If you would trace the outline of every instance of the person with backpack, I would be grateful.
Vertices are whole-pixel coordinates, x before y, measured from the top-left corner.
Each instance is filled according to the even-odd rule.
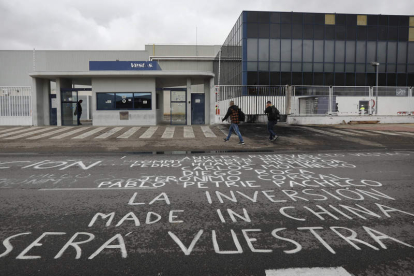
[[[241,113],[241,111],[238,107],[237,105],[234,105],[234,101],[230,101],[230,106],[225,116],[222,120],[223,123],[230,115],[231,123],[231,124],[229,128],[229,133],[226,139],[225,137],[224,140],[226,142],[230,139],[233,129],[235,132],[238,136],[240,141],[239,143],[241,145],[245,144],[238,127],[239,121],[239,113]]]
[[[279,138],[275,133],[273,129],[274,129],[275,124],[277,124],[277,119],[280,113],[279,112],[275,106],[271,104],[271,101],[267,101],[266,109],[264,111],[266,115],[267,113],[268,119],[268,131],[270,135],[269,140],[271,141],[275,141]]]

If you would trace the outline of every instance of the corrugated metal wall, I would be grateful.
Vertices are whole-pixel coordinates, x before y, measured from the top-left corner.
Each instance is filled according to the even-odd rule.
[[[163,45],[145,45],[145,49],[149,54],[151,56],[210,56],[214,58],[220,50],[221,45]]]
[[[0,86],[32,86],[32,81],[29,73],[33,71],[33,50],[25,51],[21,50],[17,51],[13,50],[0,50]]]

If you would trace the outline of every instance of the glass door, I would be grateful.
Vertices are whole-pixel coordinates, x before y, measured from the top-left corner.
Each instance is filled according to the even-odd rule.
[[[70,126],[77,125],[77,115],[74,115],[75,110],[76,108],[76,104],[78,101],[78,91],[68,90],[63,90],[62,88],[61,93],[61,111],[62,125],[65,126]]]
[[[170,124],[173,125],[185,125],[187,124],[187,120],[186,99],[186,90],[182,91],[171,90],[170,93],[171,104],[170,107]]]

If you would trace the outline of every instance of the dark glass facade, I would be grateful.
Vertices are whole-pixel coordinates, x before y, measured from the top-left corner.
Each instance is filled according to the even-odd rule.
[[[220,63],[220,85],[324,85],[347,86],[375,86],[375,69],[370,63],[374,61],[379,62],[379,86],[414,86],[414,17],[406,16],[382,15],[332,14],[281,12],[260,12],[244,11],[223,45],[221,56],[217,55],[214,65],[215,77],[218,85],[218,68]]]

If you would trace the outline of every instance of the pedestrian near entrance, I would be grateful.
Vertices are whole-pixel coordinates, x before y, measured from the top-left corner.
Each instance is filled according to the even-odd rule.
[[[274,141],[278,139],[279,137],[275,134],[274,129],[275,124],[277,124],[277,120],[279,113],[279,112],[275,106],[273,105],[272,105],[271,101],[267,101],[266,109],[264,110],[265,114],[267,114],[268,118],[268,125],[269,139],[270,141]]]
[[[82,114],[82,108],[81,104],[83,101],[84,100],[79,100],[76,104],[76,108],[74,114],[75,115],[77,116],[77,125],[83,125],[80,122],[80,118]]]
[[[230,101],[230,106],[225,116],[222,120],[223,123],[230,115],[231,123],[229,130],[229,133],[226,139],[225,137],[224,140],[226,142],[230,139],[233,129],[235,132],[238,136],[240,141],[239,143],[240,145],[244,145],[245,144],[238,127],[239,121],[239,109],[237,105],[234,105],[234,101]]]

